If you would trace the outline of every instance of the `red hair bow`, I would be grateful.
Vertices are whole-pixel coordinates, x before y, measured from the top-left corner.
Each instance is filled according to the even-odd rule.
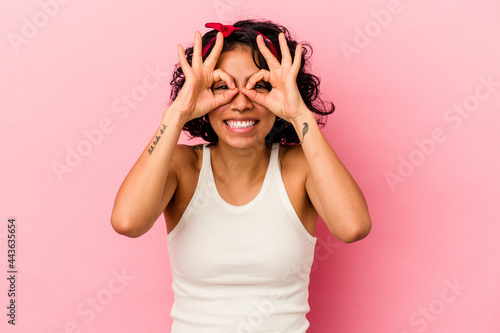
[[[242,29],[241,28],[237,28],[231,25],[224,25],[220,23],[207,23],[206,22],[205,27],[210,28],[212,28],[222,33],[224,37],[228,37],[234,30]]]
[[[228,37],[236,30],[243,29],[239,27],[235,27],[231,25],[224,25],[220,23],[215,23],[205,23],[205,27],[214,29],[222,33],[224,37]],[[268,41],[269,49],[274,56],[279,60],[280,60],[279,54],[271,41],[263,34],[255,30],[254,31],[263,37],[265,41]],[[216,36],[202,49],[202,55],[204,58],[208,50],[216,40]]]

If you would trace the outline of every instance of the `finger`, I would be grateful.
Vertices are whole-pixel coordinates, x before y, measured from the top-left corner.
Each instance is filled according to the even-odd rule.
[[[216,108],[217,108],[232,101],[232,100],[237,93],[238,93],[238,89],[235,88],[227,91],[222,94],[218,95],[214,95],[215,107]]]
[[[215,43],[209,55],[206,59],[204,63],[206,67],[212,70],[214,69],[216,65],[221,52],[223,47],[223,36],[221,32],[218,32],[217,34]]]
[[[184,74],[188,76],[191,71],[191,68],[187,60],[185,53],[185,51],[182,45],[178,44],[177,48],[180,65]]]
[[[302,45],[299,43],[296,47],[293,64],[291,68],[291,72],[296,76],[297,76],[300,69],[302,57]]]
[[[270,70],[272,70],[280,67],[280,63],[271,52],[267,47],[261,35],[257,35],[257,44],[260,51],[264,57],[267,63]]]
[[[203,64],[202,57],[202,43],[201,34],[198,30],[195,33],[195,41],[193,49],[192,65],[195,66],[199,66]]]
[[[241,91],[244,95],[248,97],[251,101],[263,106],[267,107],[265,102],[266,100],[266,95],[259,93],[255,90],[251,89],[246,89],[248,88],[243,87]]]
[[[282,56],[282,64],[287,66],[291,66],[292,62],[291,54],[290,53],[286,39],[284,33],[280,33],[278,37]]]
[[[257,82],[262,81],[262,80],[270,83],[271,74],[268,70],[262,69],[250,76],[245,87],[247,89],[251,89],[254,87]]]
[[[224,81],[230,89],[235,89],[236,87],[233,77],[223,70],[221,69],[215,69],[217,70],[213,71],[213,82]]]

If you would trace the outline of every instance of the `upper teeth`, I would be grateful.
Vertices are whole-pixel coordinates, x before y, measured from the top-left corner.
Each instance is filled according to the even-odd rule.
[[[226,123],[229,127],[234,128],[245,128],[252,127],[254,124],[255,126],[256,121],[237,121],[227,120]]]

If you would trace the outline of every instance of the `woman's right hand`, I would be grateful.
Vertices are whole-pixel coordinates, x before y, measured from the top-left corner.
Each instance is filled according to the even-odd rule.
[[[203,116],[213,110],[224,104],[229,103],[236,94],[237,90],[233,78],[221,69],[214,70],[223,47],[223,35],[218,31],[215,44],[211,52],[204,62],[202,59],[202,40],[201,33],[197,31],[195,34],[195,40],[192,59],[192,65],[190,66],[187,60],[183,46],[178,44],[178,54],[181,67],[185,77],[184,85],[173,103],[180,112],[185,123],[193,119]],[[213,94],[212,89],[213,84],[224,80],[229,89],[222,94]]]

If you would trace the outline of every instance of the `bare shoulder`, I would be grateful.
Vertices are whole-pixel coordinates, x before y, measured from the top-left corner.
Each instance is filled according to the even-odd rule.
[[[201,166],[202,157],[203,149],[203,144],[196,145],[192,146],[182,144],[178,144],[174,153],[172,162],[172,166],[175,170],[177,175],[182,175],[186,173],[190,173],[195,170],[199,170]]]
[[[175,190],[172,194],[172,198],[166,206],[164,210],[164,214],[167,226],[167,232],[171,232],[175,227],[180,219],[184,211],[188,205],[195,191],[199,173],[201,168],[203,149],[203,145],[199,145],[191,146],[178,144],[174,153],[171,166],[171,170],[173,170],[172,181],[176,183]]]
[[[296,145],[292,146],[280,146],[280,160],[282,180],[291,203],[300,220],[308,232],[313,236],[315,235],[316,226],[318,214],[311,202],[306,189],[306,184],[310,170],[301,145]]]
[[[306,178],[309,171],[309,167],[302,148],[300,145],[295,145],[291,146],[280,146],[280,165],[283,179],[286,183],[289,180],[305,185]]]
[[[280,161],[282,168],[302,169],[307,166],[307,162],[301,145],[297,145],[287,146],[282,145],[280,148]]]

